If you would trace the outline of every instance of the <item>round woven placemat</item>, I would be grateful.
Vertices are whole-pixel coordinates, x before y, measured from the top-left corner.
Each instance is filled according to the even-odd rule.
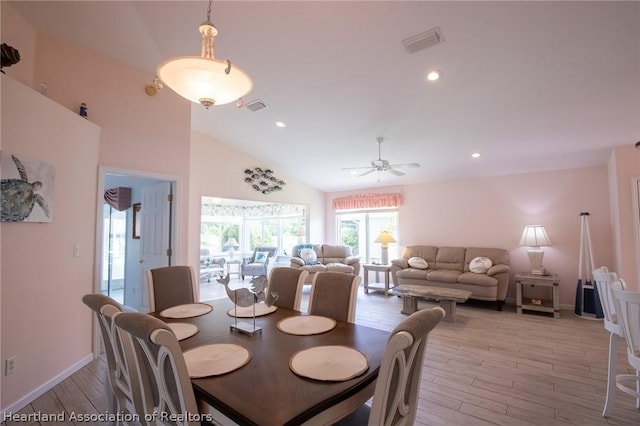
[[[335,328],[336,322],[334,319],[320,316],[307,315],[305,316],[299,316],[287,318],[280,321],[277,325],[278,329],[284,333],[296,335],[311,335],[325,333]]]
[[[186,339],[193,336],[199,331],[198,327],[192,324],[185,323],[181,323],[175,322],[177,323],[171,323],[167,324],[171,329],[174,333],[179,341]]]
[[[318,346],[298,352],[291,357],[289,364],[292,371],[297,375],[317,380],[326,381],[345,381],[361,375],[368,369],[369,365],[368,361],[365,355],[355,349],[344,346]]]
[[[247,349],[239,345],[231,344],[210,344],[191,349],[184,352],[184,356],[190,378],[198,378],[219,375],[231,372],[247,364],[251,358],[250,353]]]
[[[202,303],[194,303],[192,304],[187,304],[175,306],[164,310],[160,312],[160,316],[177,319],[195,317],[203,315],[211,311],[214,308],[210,305]]]
[[[254,307],[255,305],[255,316],[262,316],[267,315],[277,310],[277,306],[273,305],[269,306],[263,303],[258,303],[252,306],[244,307],[239,306],[233,307],[226,312],[229,316],[241,318],[250,318],[254,316]]]

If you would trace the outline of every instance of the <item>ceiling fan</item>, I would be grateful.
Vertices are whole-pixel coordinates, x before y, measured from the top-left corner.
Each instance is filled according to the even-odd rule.
[[[381,145],[385,139],[379,136],[376,140],[378,144],[378,160],[372,160],[370,166],[362,167],[344,168],[341,170],[352,170],[350,171],[365,170],[356,176],[364,176],[375,171],[382,172],[388,172],[397,176],[403,176],[405,173],[395,169],[398,168],[411,168],[420,167],[419,163],[390,164],[389,161],[381,158]]]

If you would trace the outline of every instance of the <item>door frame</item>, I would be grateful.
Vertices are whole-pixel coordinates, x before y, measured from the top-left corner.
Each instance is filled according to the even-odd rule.
[[[134,178],[142,178],[173,182],[173,194],[174,206],[176,206],[176,200],[181,198],[186,192],[182,185],[182,179],[178,176],[131,169],[126,169],[99,165],[98,168],[98,187],[96,205],[96,227],[94,270],[94,293],[100,293],[102,275],[103,261],[103,231],[102,208],[104,203],[105,179],[105,175],[119,175]],[[175,208],[172,212],[171,219],[171,224],[172,234],[171,238],[172,252],[172,260],[182,259],[181,246],[179,243],[182,231],[180,226],[182,219],[179,209]],[[93,352],[95,357],[99,356],[100,352],[100,332],[94,332],[93,347]]]

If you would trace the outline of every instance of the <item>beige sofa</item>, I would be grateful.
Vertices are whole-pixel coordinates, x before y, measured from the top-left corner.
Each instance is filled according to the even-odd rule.
[[[313,276],[316,272],[341,272],[355,275],[359,275],[360,271],[360,260],[358,256],[353,256],[351,247],[340,245],[316,244],[300,244],[293,248],[289,267],[306,270],[310,273],[304,282],[311,283]],[[310,248],[315,252],[316,257],[316,261],[305,261],[301,255],[301,251]]]
[[[509,254],[507,250],[498,248],[452,247],[442,247],[417,245],[407,247],[401,259],[393,259],[391,268],[392,278],[394,285],[420,285],[451,288],[472,291],[471,299],[497,301],[497,309],[501,310],[506,296],[509,284]],[[475,273],[470,271],[469,266],[472,260],[478,257],[485,257],[491,260],[492,266],[484,273]],[[418,269],[409,266],[409,260],[412,256],[424,259],[428,265],[428,269]]]

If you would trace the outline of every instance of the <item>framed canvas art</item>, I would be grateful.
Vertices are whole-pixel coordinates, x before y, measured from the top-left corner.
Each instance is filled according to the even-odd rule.
[[[1,187],[0,198],[2,222],[53,222],[53,204],[54,170],[52,165],[42,162],[34,161],[2,151],[0,155],[0,169]]]

